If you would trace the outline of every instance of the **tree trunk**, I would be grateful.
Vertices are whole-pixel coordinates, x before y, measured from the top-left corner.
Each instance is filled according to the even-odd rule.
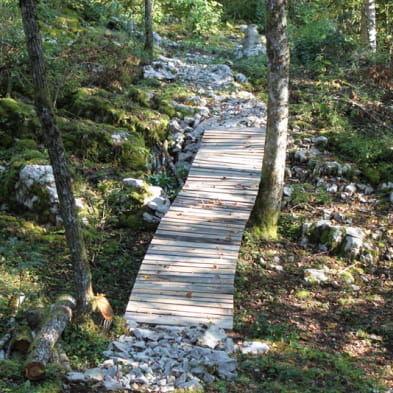
[[[377,45],[377,37],[376,14],[376,0],[364,0],[363,8],[362,13],[362,29],[361,27],[362,40],[365,45],[368,46],[372,53],[376,53]]]
[[[144,48],[146,52],[146,57],[145,61],[148,65],[152,62],[153,56],[154,43],[153,34],[153,0],[145,0],[145,44]]]
[[[35,0],[20,0],[21,11],[27,46],[31,67],[31,71],[35,96],[35,105],[45,136],[46,144],[54,174],[59,200],[60,210],[65,229],[67,242],[70,250],[74,274],[74,281],[77,304],[78,315],[82,316],[87,312],[90,300],[93,296],[89,263],[78,219],[71,179],[67,166],[64,150],[59,130],[55,121],[46,80],[41,38],[38,24]]]
[[[287,35],[286,0],[267,0],[266,7],[266,30],[268,65],[268,104],[266,137],[261,182],[253,214],[253,222],[255,226],[255,232],[258,237],[268,239],[277,237],[277,225],[280,211],[284,180],[286,152],[287,138],[289,82],[289,51]]]
[[[45,374],[45,370],[49,360],[52,356],[52,350],[67,324],[71,321],[72,315],[72,310],[75,305],[75,300],[70,296],[63,296],[55,303],[47,320],[44,324],[34,340],[26,363],[25,372],[26,377],[31,380],[37,380],[43,378]]]

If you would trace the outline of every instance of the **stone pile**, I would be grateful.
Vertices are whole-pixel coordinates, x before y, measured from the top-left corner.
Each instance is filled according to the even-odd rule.
[[[247,26],[243,29],[245,36],[242,42],[241,48],[236,52],[236,57],[239,59],[245,57],[252,57],[260,55],[266,55],[266,49],[265,45],[263,45],[261,37],[258,32],[257,25],[253,24]]]
[[[236,360],[231,357],[235,349],[232,339],[227,336],[224,330],[212,325],[206,329],[199,325],[184,327],[158,325],[153,328],[139,327],[130,328],[131,335],[124,335],[110,344],[109,350],[103,353],[108,358],[97,367],[83,372],[70,372],[66,378],[71,382],[85,382],[93,385],[97,388],[102,387],[108,390],[132,389],[136,391],[157,392],[169,392],[178,389],[201,389],[203,383],[210,383],[217,379],[231,380],[237,376],[236,365]],[[269,349],[267,344],[256,342],[245,342],[238,347],[245,354],[265,354]]]
[[[147,222],[155,224],[159,222],[160,220],[170,208],[170,201],[168,197],[162,188],[158,186],[154,186],[147,183],[140,179],[130,178],[124,178],[123,183],[124,185],[146,193],[146,197],[144,198],[143,205],[149,208],[151,212],[143,212],[143,219]]]

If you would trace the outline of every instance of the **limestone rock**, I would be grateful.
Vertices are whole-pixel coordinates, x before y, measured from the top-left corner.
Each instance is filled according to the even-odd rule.
[[[256,341],[248,342],[250,341],[247,341],[243,342],[240,348],[240,352],[243,354],[250,354],[254,355],[267,353],[270,349],[269,345],[265,343]]]
[[[242,48],[236,52],[236,58],[248,57],[252,57],[260,55],[266,55],[266,47],[262,43],[261,37],[258,32],[257,25],[252,24],[248,26],[245,30],[245,36],[242,42]]]
[[[28,209],[33,211],[40,215],[40,218],[46,217],[48,221],[62,222],[59,215],[58,196],[52,167],[49,165],[25,165],[19,173],[19,179],[15,185],[16,197],[16,201]]]
[[[198,340],[198,344],[202,346],[206,346],[213,349],[215,348],[227,337],[224,330],[214,325],[211,325]]]
[[[319,283],[328,281],[328,276],[326,275],[326,271],[323,269],[316,269],[308,268],[310,269],[305,269],[304,274],[304,278],[307,283],[315,283],[319,284]]]

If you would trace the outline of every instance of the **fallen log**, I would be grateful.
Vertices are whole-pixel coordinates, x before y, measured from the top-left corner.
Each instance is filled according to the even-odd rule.
[[[49,315],[32,343],[30,352],[26,361],[25,372],[26,377],[30,380],[37,380],[43,378],[45,375],[45,370],[49,360],[52,356],[52,350],[67,324],[71,321],[72,315],[72,310],[75,306],[76,302],[74,298],[70,296],[61,296],[51,308]]]
[[[11,352],[14,351],[24,354],[26,354],[28,351],[33,341],[33,334],[31,330],[28,326],[20,326],[15,329],[15,330],[11,340],[10,347],[11,345]]]

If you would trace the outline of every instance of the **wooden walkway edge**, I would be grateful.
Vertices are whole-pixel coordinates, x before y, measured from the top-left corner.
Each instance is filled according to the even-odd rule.
[[[233,329],[233,302],[234,280],[239,249],[244,229],[255,201],[260,179],[264,148],[265,128],[232,128],[206,130],[199,150],[195,158],[185,185],[160,223],[142,263],[127,306],[125,318],[141,323],[180,325],[200,323],[213,323],[225,329]]]

